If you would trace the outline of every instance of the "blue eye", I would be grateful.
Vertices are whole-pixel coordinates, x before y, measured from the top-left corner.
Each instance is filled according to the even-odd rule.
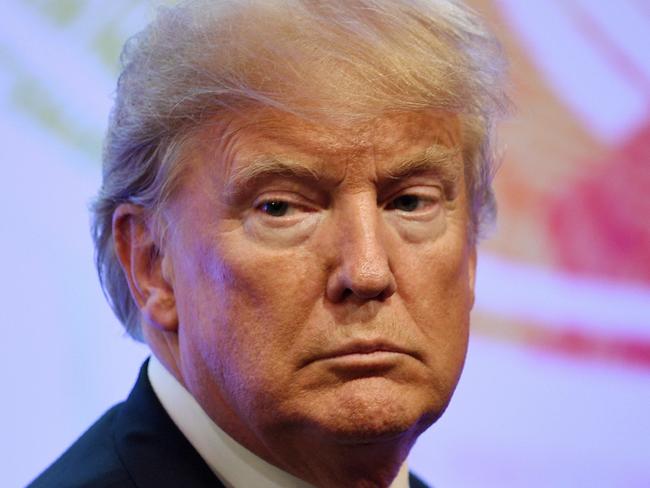
[[[262,203],[259,208],[262,212],[270,216],[275,217],[280,217],[284,216],[288,213],[289,209],[289,203],[284,201],[276,200],[273,200]]]
[[[410,195],[406,194],[408,195],[403,195],[395,199],[390,203],[389,207],[398,210],[408,212],[412,212],[418,209],[421,202],[421,198],[415,195]]]

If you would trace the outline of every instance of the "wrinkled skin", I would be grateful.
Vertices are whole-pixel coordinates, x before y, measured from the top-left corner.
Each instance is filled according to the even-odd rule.
[[[419,113],[387,115],[358,126],[336,128],[311,124],[286,115],[272,114],[254,123],[236,119],[204,129],[187,155],[187,170],[180,189],[162,214],[169,229],[162,241],[150,225],[141,225],[132,206],[116,214],[117,235],[129,219],[134,224],[117,236],[123,264],[131,242],[160,247],[154,258],[141,257],[140,272],[131,272],[131,286],[143,311],[145,337],[156,354],[224,430],[255,453],[295,475],[320,486],[388,486],[418,435],[443,413],[457,384],[467,348],[469,313],[472,306],[476,254],[469,235],[468,199],[459,147],[462,141],[456,117]]]

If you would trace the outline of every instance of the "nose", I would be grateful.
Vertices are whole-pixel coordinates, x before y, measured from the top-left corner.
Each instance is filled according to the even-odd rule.
[[[374,197],[364,202],[353,202],[344,209],[341,209],[334,234],[335,238],[332,242],[338,260],[328,280],[326,293],[329,300],[336,303],[349,299],[365,301],[372,300],[385,300],[396,292],[396,284],[387,249],[386,233],[382,227],[379,212]]]

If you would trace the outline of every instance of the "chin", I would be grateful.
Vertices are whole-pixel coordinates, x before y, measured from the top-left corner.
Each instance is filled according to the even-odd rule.
[[[312,419],[318,429],[326,435],[331,436],[339,442],[348,443],[366,443],[387,441],[401,437],[419,434],[440,417],[447,403],[434,401],[438,397],[429,390],[424,391],[415,387],[394,383],[383,378],[365,378],[346,383],[320,400],[316,408],[312,410]]]

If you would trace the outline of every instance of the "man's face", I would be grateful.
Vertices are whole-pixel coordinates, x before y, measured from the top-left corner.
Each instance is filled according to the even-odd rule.
[[[443,412],[457,383],[466,353],[469,312],[472,306],[475,252],[468,236],[468,204],[460,152],[460,132],[457,119],[425,113],[390,115],[360,126],[339,128],[312,125],[288,116],[276,115],[253,124],[235,119],[198,136],[183,186],[166,211],[169,229],[164,250],[179,317],[178,344],[183,381],[211,417],[250,449],[257,441],[310,434],[348,443],[373,441],[423,429]]]

